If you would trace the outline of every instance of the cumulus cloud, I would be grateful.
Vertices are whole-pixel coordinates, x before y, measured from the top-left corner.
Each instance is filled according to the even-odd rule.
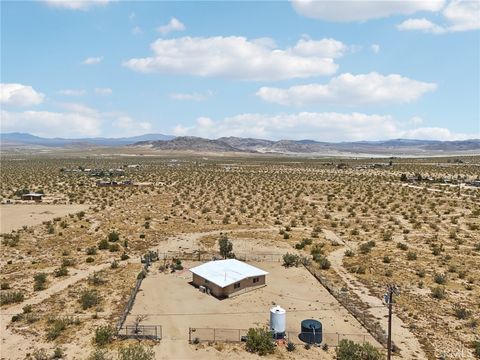
[[[329,21],[342,22],[364,21],[387,17],[393,15],[408,15],[420,11],[427,11],[434,12],[442,9],[445,2],[444,0],[430,0],[426,1],[410,0],[393,0],[389,1],[367,0],[354,0],[344,1],[322,0],[292,0],[292,4],[295,10],[301,15],[306,17]]]
[[[54,112],[46,111],[35,111],[11,112],[2,110],[2,132],[17,131],[28,132],[39,136],[54,137],[71,137],[73,138],[85,136],[98,136],[100,132],[101,119],[93,115],[82,113]]]
[[[97,64],[103,61],[103,57],[102,56],[100,57],[90,57],[86,58],[83,62],[84,65],[92,65]]]
[[[159,39],[150,45],[155,56],[143,58],[134,58],[124,62],[124,66],[136,71],[147,73],[152,72],[175,74],[186,74],[204,77],[225,77],[246,80],[277,80],[325,75],[333,75],[339,66],[333,61],[333,57],[338,57],[344,50],[344,45],[332,39],[326,39],[318,41],[301,39],[293,48],[279,49],[271,39],[266,38],[249,40],[244,37],[233,36],[227,37],[217,36],[215,37],[185,37],[173,39]]]
[[[61,89],[63,90],[59,90],[58,93],[65,96],[82,96],[86,94],[87,93],[86,90],[82,89]]]
[[[403,124],[388,115],[365,114],[356,112],[348,113],[325,112],[321,113],[311,112],[301,112],[290,114],[283,113],[275,115],[246,113],[218,120],[214,120],[207,117],[200,117],[192,126],[178,125],[173,129],[173,133],[178,136],[192,135],[210,138],[215,138],[226,136],[252,137],[278,140],[279,139],[310,139],[329,142],[344,141],[379,140],[385,139],[402,138],[432,139],[437,138],[444,140],[464,139],[475,137],[467,134],[455,134],[444,128],[423,128],[405,129]]]
[[[94,90],[96,94],[103,95],[111,95],[113,91],[111,90],[113,89],[106,87],[108,88],[95,88]]]
[[[0,83],[0,103],[6,105],[17,106],[21,107],[37,105],[42,103],[45,97],[45,95],[41,93],[34,90],[32,86],[15,83]]]
[[[186,100],[200,102],[198,101],[203,101],[207,99],[213,95],[213,92],[209,90],[208,92],[202,93],[195,92],[191,93],[170,93],[169,97],[174,100]]]
[[[411,18],[404,21],[397,26],[398,29],[404,31],[412,31],[416,30],[428,33],[441,34],[451,32],[457,32],[475,30],[480,29],[480,2],[477,0],[451,0],[442,12],[443,18],[443,24],[439,25],[432,22],[424,18]]]
[[[372,72],[373,73],[355,75],[348,73],[342,74],[332,79],[326,84],[312,84],[293,86],[289,88],[263,87],[258,90],[256,95],[265,101],[285,105],[290,105],[299,106],[311,104],[330,104],[352,106],[375,104],[383,105],[387,104],[404,103],[408,103],[414,101],[427,92],[435,90],[437,86],[433,83],[422,82],[410,79],[397,74],[392,74],[387,76]]]
[[[136,121],[128,116],[124,115],[119,117],[113,121],[112,125],[116,132],[114,136],[131,136],[142,135],[151,130],[152,126],[150,122],[140,122]]]
[[[43,0],[48,6],[56,8],[61,8],[71,10],[80,10],[84,11],[97,6],[106,6],[112,0]]]
[[[157,28],[157,31],[163,35],[165,35],[171,32],[178,31],[184,31],[186,28],[184,24],[177,19],[172,17],[168,24],[161,26]]]

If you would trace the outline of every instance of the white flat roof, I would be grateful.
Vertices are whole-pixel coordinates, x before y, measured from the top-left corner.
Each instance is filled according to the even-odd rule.
[[[211,261],[190,269],[191,272],[223,288],[246,278],[260,276],[268,274],[267,272],[255,267],[235,259],[228,259],[222,260]]]

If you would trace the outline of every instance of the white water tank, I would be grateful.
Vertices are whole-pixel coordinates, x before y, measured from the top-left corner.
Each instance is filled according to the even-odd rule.
[[[284,309],[278,305],[273,307],[270,310],[270,330],[274,333],[276,338],[281,338],[285,335],[286,327],[286,313],[285,309]]]

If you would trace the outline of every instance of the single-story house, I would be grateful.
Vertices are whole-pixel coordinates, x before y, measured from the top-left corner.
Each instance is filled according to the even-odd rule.
[[[42,200],[43,194],[41,193],[28,193],[26,194],[22,194],[22,200],[33,200],[39,202],[43,201]]]
[[[211,261],[190,269],[193,275],[193,285],[199,287],[203,287],[206,291],[219,298],[223,298],[228,297],[234,293],[247,288],[265,285],[267,272],[258,268],[235,259],[220,260]]]

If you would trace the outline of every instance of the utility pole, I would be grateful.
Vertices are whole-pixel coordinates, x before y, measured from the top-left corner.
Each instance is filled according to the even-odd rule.
[[[388,329],[387,348],[388,346],[387,353],[387,360],[391,360],[392,344],[392,323],[393,301],[393,294],[398,295],[399,293],[398,288],[394,285],[388,285],[386,294],[384,296],[384,300],[388,307]]]

